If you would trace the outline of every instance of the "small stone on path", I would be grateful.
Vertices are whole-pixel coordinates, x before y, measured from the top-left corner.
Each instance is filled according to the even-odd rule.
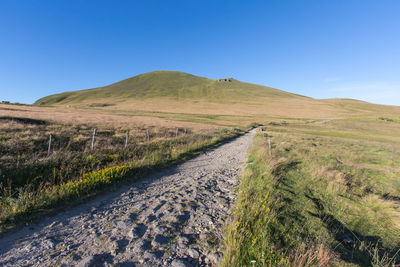
[[[185,260],[181,259],[180,259],[176,259],[171,262],[171,267],[189,267],[194,266]]]

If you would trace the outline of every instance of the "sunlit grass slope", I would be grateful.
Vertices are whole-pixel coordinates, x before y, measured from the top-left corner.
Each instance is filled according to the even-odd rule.
[[[248,100],[257,97],[292,97],[301,98],[299,96],[268,87],[247,83],[241,82],[231,78],[225,79],[215,80],[175,71],[154,71],[123,80],[107,86],[92,89],[63,93],[42,98],[35,103],[39,105],[70,104],[94,100],[99,101],[100,99],[107,100],[111,98],[120,98],[143,99],[164,97],[176,100],[194,99],[201,100],[207,100],[212,102],[242,100]]]
[[[251,260],[256,261],[255,266],[397,266],[400,262],[400,124],[400,118],[377,117],[375,118],[334,120],[323,123],[316,121],[271,122],[256,138],[250,151],[248,164],[240,185],[233,221],[227,229],[225,253],[222,266],[251,266]],[[271,152],[267,139],[271,140]]]
[[[156,117],[178,121],[191,121],[199,123],[239,126],[243,126],[253,121],[259,121],[276,117],[283,118],[300,118],[307,119],[340,118],[352,116],[369,116],[378,113],[382,115],[400,115],[400,107],[376,105],[361,101],[348,99],[337,99],[321,100],[298,95],[268,87],[239,81],[233,78],[219,79],[210,79],[176,71],[154,71],[123,80],[107,86],[102,87],[47,96],[36,101],[35,105],[42,106],[55,106],[67,108],[79,108],[109,112],[131,116],[139,116]],[[198,114],[205,114],[215,116],[212,118],[204,118]]]

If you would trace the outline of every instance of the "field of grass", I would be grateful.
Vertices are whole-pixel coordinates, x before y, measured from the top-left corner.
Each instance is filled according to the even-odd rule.
[[[35,106],[54,106],[72,109],[76,108],[123,114],[161,119],[169,118],[180,121],[224,125],[245,125],[253,121],[259,121],[274,117],[281,118],[285,117],[302,119],[346,118],[350,116],[367,116],[377,114],[385,117],[395,114],[400,115],[400,107],[376,105],[360,101],[348,99],[338,99],[320,100],[291,93],[265,86],[243,82],[235,79],[228,79],[231,81],[220,81],[216,79],[210,79],[176,71],[156,71],[139,75],[102,87],[92,89],[61,93],[44,97],[35,102]]]
[[[0,104],[0,116],[7,116],[28,118],[51,121],[63,124],[83,124],[95,127],[109,127],[125,129],[130,128],[143,128],[156,126],[166,128],[170,127],[189,128],[197,132],[210,131],[223,127],[213,124],[198,123],[188,120],[181,120],[178,113],[175,117],[167,113],[148,112],[132,111],[126,112],[122,110],[115,111],[102,109],[95,107],[88,107],[84,109],[59,107],[40,107],[29,105],[10,105]]]
[[[0,231],[13,226],[17,223],[27,221],[44,214],[54,208],[76,200],[81,200],[113,185],[122,180],[133,181],[157,169],[169,166],[193,156],[201,151],[235,136],[241,133],[240,129],[204,130],[185,128],[170,128],[155,126],[121,128],[111,127],[98,127],[95,143],[95,150],[91,151],[92,134],[94,125],[89,125],[73,123],[67,124],[46,120],[21,117],[0,116]],[[50,156],[47,155],[49,135],[52,134],[52,146]],[[126,133],[129,129],[129,143],[125,148]]]
[[[282,123],[276,122],[269,125],[257,136],[249,154],[248,164],[240,184],[236,206],[232,221],[226,231],[225,252],[222,266],[251,266],[253,260],[254,266],[397,266],[400,261],[400,124],[394,119],[390,120],[370,117],[326,122],[322,123],[295,121]],[[267,139],[270,138],[272,145],[271,156]]]
[[[106,86],[90,89],[64,93],[48,96],[38,100],[36,105],[71,104],[75,104],[81,102],[92,102],[92,106],[110,106],[119,105],[120,101],[113,103],[108,101],[105,103],[99,101],[117,97],[121,99],[126,99],[135,98],[140,100],[151,98],[164,97],[178,100],[183,99],[205,99],[209,101],[218,103],[223,102],[247,99],[264,96],[275,97],[306,98],[296,95],[272,88],[238,81],[234,79],[229,79],[229,81],[221,81],[193,75],[186,73],[175,71],[154,71],[135,76]]]

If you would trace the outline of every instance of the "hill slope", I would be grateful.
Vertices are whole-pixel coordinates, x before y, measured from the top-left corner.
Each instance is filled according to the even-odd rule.
[[[215,80],[175,71],[154,71],[123,80],[107,86],[47,96],[36,101],[34,105],[47,106],[63,106],[81,108],[95,108],[115,112],[123,112],[128,115],[162,116],[158,113],[186,114],[192,118],[194,114],[241,116],[236,118],[236,122],[257,120],[257,118],[274,117],[311,118],[334,118],[361,115],[373,115],[378,111],[385,114],[400,113],[400,108],[372,104],[360,101],[342,99],[326,100],[320,100],[294,94],[269,87],[243,82],[230,78]],[[251,119],[242,116],[252,116]]]
[[[164,97],[177,100],[192,99],[205,99],[209,101],[218,101],[241,100],[250,99],[254,97],[300,97],[293,94],[272,88],[243,82],[238,81],[232,78],[215,80],[175,71],[155,71],[136,76],[102,87],[72,92],[67,92],[59,94],[47,96],[36,101],[35,105],[54,105],[71,103],[71,104],[89,101],[97,101],[101,99],[120,98],[144,99]]]

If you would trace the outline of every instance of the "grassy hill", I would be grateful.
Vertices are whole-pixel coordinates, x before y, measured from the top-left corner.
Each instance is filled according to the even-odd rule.
[[[249,100],[255,97],[292,97],[301,98],[299,96],[272,88],[243,82],[238,81],[232,78],[214,80],[181,72],[173,71],[154,71],[129,78],[103,87],[73,92],[67,92],[49,96],[40,99],[34,104],[41,105],[74,104],[84,102],[97,101],[102,100],[108,102],[111,100],[123,98],[138,99],[145,99],[162,97],[177,100],[185,100],[190,99],[205,100],[213,102],[220,102],[236,100]]]
[[[274,118],[296,118],[307,119],[346,118],[350,116],[373,116],[377,113],[384,115],[400,114],[400,107],[376,105],[361,101],[348,99],[338,99],[320,100],[294,94],[269,87],[239,81],[232,78],[220,79],[210,79],[176,71],[154,71],[130,78],[102,87],[52,95],[37,100],[34,105],[43,106],[50,106],[69,107],[100,110],[122,115],[156,117],[172,119],[176,121],[187,121],[225,125],[244,125],[250,122]]]

